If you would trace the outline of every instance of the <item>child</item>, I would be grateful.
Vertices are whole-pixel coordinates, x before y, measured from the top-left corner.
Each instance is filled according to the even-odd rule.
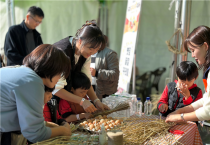
[[[67,122],[71,122],[86,118],[87,119],[91,117],[92,115],[89,113],[85,113],[84,109],[80,105],[61,99],[59,103],[59,111],[61,115]],[[84,73],[80,72],[77,72],[72,75],[72,85],[71,92],[76,95],[80,97],[84,98],[88,100],[87,96],[86,95],[88,91],[91,86],[90,80],[89,79]]]
[[[158,111],[159,109],[160,114],[165,117],[170,113],[178,109],[188,105],[202,98],[202,92],[200,88],[195,84],[194,83],[198,76],[198,69],[195,63],[188,61],[183,61],[177,66],[176,73],[178,78],[178,82],[176,79],[175,82],[168,83],[164,90],[159,101],[157,105]]]
[[[57,125],[64,125],[66,122],[59,114],[57,110],[57,103],[55,99],[51,99],[52,97],[52,92],[47,90],[46,89],[45,87],[44,101],[45,105],[44,104],[43,115],[46,122],[46,125],[53,126],[49,124],[57,123],[53,125],[59,124]],[[49,123],[49,122],[53,122],[54,123]]]

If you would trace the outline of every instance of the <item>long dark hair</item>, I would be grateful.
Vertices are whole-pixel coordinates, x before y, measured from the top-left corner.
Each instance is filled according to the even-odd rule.
[[[184,47],[186,51],[190,52],[189,48],[188,47],[188,46],[197,47],[193,45],[192,44],[192,43],[196,44],[198,48],[204,44],[205,41],[208,45],[208,48],[207,55],[205,59],[206,59],[204,64],[203,65],[199,65],[199,69],[202,69],[202,67],[205,74],[205,72],[208,68],[210,65],[210,28],[206,26],[200,25],[202,26],[199,26],[192,31],[186,39],[184,43]]]
[[[86,21],[86,25],[85,23],[80,29],[78,29],[73,41],[75,44],[77,40],[81,39],[82,41],[82,43],[81,47],[82,47],[87,44],[91,44],[90,47],[90,48],[94,48],[94,49],[98,47],[99,45],[100,47],[101,45],[100,50],[103,50],[106,44],[103,33],[102,32],[100,29],[96,24],[95,20],[90,20],[92,21]]]
[[[70,72],[70,59],[66,55],[61,49],[49,44],[41,44],[29,54],[25,57],[22,64],[30,68],[35,71],[37,75],[38,75],[42,78],[49,78],[50,80],[55,76],[59,74],[62,74],[63,77],[67,78]]]

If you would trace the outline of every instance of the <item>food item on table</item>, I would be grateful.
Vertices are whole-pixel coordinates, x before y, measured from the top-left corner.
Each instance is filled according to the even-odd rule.
[[[94,126],[92,123],[89,127],[91,131],[94,127]]]
[[[112,128],[115,126],[113,124],[109,124],[109,127]]]
[[[95,131],[99,131],[101,130],[101,126],[104,125],[105,127],[105,129],[106,131],[111,129],[118,125],[120,125],[123,121],[119,119],[115,119],[111,117],[106,118],[108,117],[105,115],[101,116],[100,114],[99,116],[97,116],[94,118],[88,119],[88,120],[83,122],[79,124],[80,127],[88,130]]]
[[[79,127],[84,127],[85,126],[82,122],[81,124],[80,122]]]
[[[109,125],[106,125],[105,127],[106,131],[108,129],[110,129]]]
[[[101,119],[100,122],[103,123],[106,121],[103,119]]]
[[[82,122],[85,124],[88,124],[88,122],[86,121]]]
[[[116,120],[115,122],[116,124],[121,123],[120,120]]]
[[[89,126],[93,123],[90,123],[92,122],[88,123],[88,127]]]

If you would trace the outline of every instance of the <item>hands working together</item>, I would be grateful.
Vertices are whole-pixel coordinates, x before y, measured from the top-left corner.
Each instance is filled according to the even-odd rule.
[[[92,113],[96,111],[96,110],[100,110],[104,111],[105,110],[109,110],[110,109],[107,105],[103,104],[99,99],[95,102],[95,107],[89,100],[85,100],[82,105],[82,106],[87,113]]]

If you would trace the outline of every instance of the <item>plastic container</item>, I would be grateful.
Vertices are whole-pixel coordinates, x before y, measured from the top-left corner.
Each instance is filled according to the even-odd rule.
[[[101,131],[99,133],[99,145],[106,145],[107,143],[107,134],[105,130],[104,124],[102,124],[101,129]]]
[[[137,111],[136,115],[138,116],[142,116],[142,109],[143,105],[141,101],[141,98],[137,98],[137,104],[136,108],[137,106]]]
[[[137,99],[136,94],[131,94],[132,102],[132,114],[130,115],[134,115],[137,111]]]
[[[152,116],[152,104],[150,100],[150,97],[147,97],[145,102],[144,105],[144,115],[150,116],[151,114]]]

